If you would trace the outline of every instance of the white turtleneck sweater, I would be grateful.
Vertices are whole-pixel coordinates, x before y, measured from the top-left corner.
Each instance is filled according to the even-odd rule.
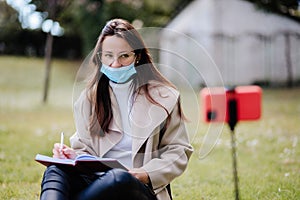
[[[122,119],[123,135],[123,136],[120,142],[116,144],[113,148],[104,155],[104,157],[111,158],[115,158],[127,167],[132,169],[132,144],[131,127],[129,121],[129,115],[131,104],[132,90],[130,87],[132,81],[127,82],[122,84],[114,83],[111,80],[109,83],[116,98],[117,102],[119,106],[120,114],[120,118]]]

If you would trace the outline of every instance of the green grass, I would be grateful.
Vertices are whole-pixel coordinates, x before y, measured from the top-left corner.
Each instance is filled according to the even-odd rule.
[[[51,80],[48,103],[44,105],[42,101],[42,96],[44,73],[44,60],[35,58],[13,57],[1,56],[0,61],[0,186],[0,199],[38,199],[42,174],[45,168],[34,161],[34,157],[38,153],[51,155],[52,144],[59,140],[59,133],[63,130],[69,137],[74,131],[72,108],[72,94],[74,78],[80,62],[60,60],[54,60],[52,67]],[[238,165],[240,196],[243,200],[263,199],[270,200],[300,199],[300,149],[299,145],[300,133],[300,87],[291,90],[279,89],[265,89],[263,96],[263,112],[261,120],[253,122],[239,122],[236,128],[238,158]],[[204,141],[204,137],[208,130],[218,129],[219,125],[210,125],[202,123],[199,119],[199,113],[198,94],[189,90],[182,90],[183,107],[187,116],[191,121],[188,126],[192,143],[195,149],[188,167],[184,174],[175,180],[172,184],[172,191],[175,200],[213,200],[234,199],[232,172],[232,163],[230,143],[230,134],[227,126],[224,127],[215,147],[206,157],[200,157],[199,153]]]

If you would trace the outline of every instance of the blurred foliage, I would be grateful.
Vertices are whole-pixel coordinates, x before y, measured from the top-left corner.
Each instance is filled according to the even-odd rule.
[[[86,55],[93,47],[102,28],[109,19],[116,18],[123,18],[131,22],[138,20],[145,26],[151,26],[160,27],[165,25],[181,10],[192,0],[164,0],[163,3],[161,1],[145,0],[74,0],[76,1],[68,0],[34,0],[31,2],[37,6],[37,11],[43,12],[47,12],[47,17],[59,22],[64,29],[65,33],[65,37],[71,36],[73,37],[77,36],[81,40],[73,42],[82,42],[82,47],[83,55]],[[21,31],[20,25],[18,23],[18,17],[16,12],[5,3],[5,1],[0,1],[1,6],[0,23],[0,29],[5,28],[7,35],[4,35],[0,30],[0,41],[9,36],[11,31]],[[55,10],[48,5],[53,4],[55,1]],[[4,20],[8,23],[3,23]]]
[[[283,15],[297,21],[298,22],[300,22],[300,14],[298,10],[298,0],[246,0],[248,1],[256,4],[256,6],[260,9],[266,10],[266,11],[275,13]]]
[[[14,32],[22,30],[21,29],[21,27],[19,23],[18,22],[18,14],[14,9],[7,5],[8,4],[4,1],[0,1],[0,38],[12,37]]]
[[[127,0],[78,0],[73,2],[71,6],[66,9],[65,13],[61,20],[63,25],[66,29],[66,33],[74,32],[75,29],[78,34],[80,34],[84,44],[83,49],[84,54],[87,54],[94,46],[101,30],[107,21],[113,18],[123,18],[131,22],[135,20],[140,20],[144,26],[148,27],[151,26],[160,27],[166,25],[178,10],[180,10],[192,0],[165,0],[163,4],[159,1],[147,0],[135,0],[131,1]],[[74,23],[70,24],[63,22],[70,22],[72,18]],[[75,26],[77,27],[68,28],[68,25]]]

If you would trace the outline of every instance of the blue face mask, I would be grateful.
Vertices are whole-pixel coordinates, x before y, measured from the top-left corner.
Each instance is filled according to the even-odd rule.
[[[114,68],[107,66],[109,65],[102,64],[101,70],[100,71],[104,74],[112,81],[118,83],[124,83],[129,80],[132,75],[136,74],[136,71],[134,66],[134,62],[132,62],[132,64],[118,68]]]

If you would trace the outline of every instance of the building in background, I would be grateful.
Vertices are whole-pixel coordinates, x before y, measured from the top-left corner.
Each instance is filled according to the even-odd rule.
[[[259,10],[252,4],[246,1],[238,0],[195,0],[189,5],[163,29],[160,39],[160,67],[162,72],[176,84],[187,84],[194,87],[205,86],[236,85],[243,85],[256,83],[261,84],[287,84],[291,85],[295,82],[300,80],[300,24],[290,19],[275,14],[269,13]]]

